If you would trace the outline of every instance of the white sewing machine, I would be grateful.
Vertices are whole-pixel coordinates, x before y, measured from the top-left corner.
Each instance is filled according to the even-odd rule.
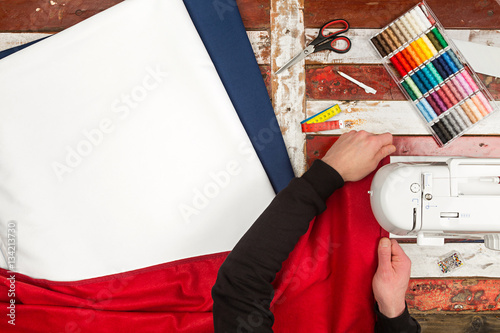
[[[441,162],[402,162],[392,163],[381,168],[375,175],[369,192],[372,210],[377,220],[384,229],[393,234],[404,236],[416,236],[418,245],[444,245],[444,238],[484,239],[485,247],[500,251],[500,159],[486,158],[450,158]]]

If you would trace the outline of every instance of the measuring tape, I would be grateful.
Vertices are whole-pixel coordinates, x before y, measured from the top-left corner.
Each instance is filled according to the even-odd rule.
[[[340,107],[336,104],[324,110],[313,116],[308,118],[301,122],[302,132],[314,132],[344,128],[343,121],[339,120],[333,121],[325,121],[340,113],[341,111]]]

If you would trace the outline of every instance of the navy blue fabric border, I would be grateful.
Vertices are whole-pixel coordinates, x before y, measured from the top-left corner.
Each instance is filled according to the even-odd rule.
[[[235,0],[183,0],[197,30],[201,37],[241,121],[276,192],[286,187],[294,175],[279,126],[272,107],[261,73],[257,63],[237,6]],[[41,40],[36,41],[0,52],[0,59],[16,52]]]

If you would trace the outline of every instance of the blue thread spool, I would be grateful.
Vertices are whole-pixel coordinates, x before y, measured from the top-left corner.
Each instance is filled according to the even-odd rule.
[[[443,57],[442,55],[436,59],[440,64],[441,66],[444,70],[447,76],[447,77],[452,75],[453,73],[451,69],[446,61]]]
[[[454,52],[451,49],[446,52],[453,61],[457,68],[460,70],[465,67],[463,65]]]
[[[431,106],[427,101],[426,99],[422,99],[421,102],[423,106],[424,106],[427,111],[427,112],[430,116],[432,120],[433,119],[437,118],[437,114],[436,113]]]
[[[434,65],[434,66],[440,75],[443,79],[444,80],[449,76],[442,66],[440,62],[439,63],[438,58],[437,58],[430,62]]]
[[[409,76],[411,77],[411,78],[417,86],[420,92],[423,94],[427,91],[417,75],[415,73]]]
[[[418,77],[424,86],[425,88],[425,92],[430,91],[428,90],[432,89],[432,86],[424,74],[421,70],[420,70],[415,73]]]
[[[443,56],[443,58],[451,69],[453,73],[459,72],[458,71],[458,69],[454,62],[451,58],[447,53],[443,53],[442,58]]]
[[[438,82],[431,72],[427,67],[423,67],[421,70],[429,81],[432,87],[430,88],[437,86],[438,84]]]
[[[420,102],[416,104],[417,107],[420,111],[422,115],[423,115],[427,122],[430,122],[432,119],[430,115],[427,112],[424,106]]]

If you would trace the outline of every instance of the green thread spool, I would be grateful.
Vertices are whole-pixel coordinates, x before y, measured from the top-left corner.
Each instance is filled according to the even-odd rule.
[[[405,81],[409,86],[414,93],[417,98],[423,97],[422,96],[422,94],[415,83],[414,82],[410,77],[409,77],[405,79]]]
[[[402,80],[401,84],[405,89],[413,101],[417,99],[416,95],[415,94],[410,87],[407,82],[403,81]]]
[[[442,48],[446,48],[448,45],[444,38],[441,34],[437,28],[434,28],[430,31],[433,32],[442,47]]]
[[[426,66],[431,72],[438,82],[440,84],[445,81],[443,79],[433,64],[429,62]]]
[[[438,52],[443,48],[439,42],[434,34],[433,35],[432,31],[431,31],[426,34],[426,35],[431,42],[432,44]]]

